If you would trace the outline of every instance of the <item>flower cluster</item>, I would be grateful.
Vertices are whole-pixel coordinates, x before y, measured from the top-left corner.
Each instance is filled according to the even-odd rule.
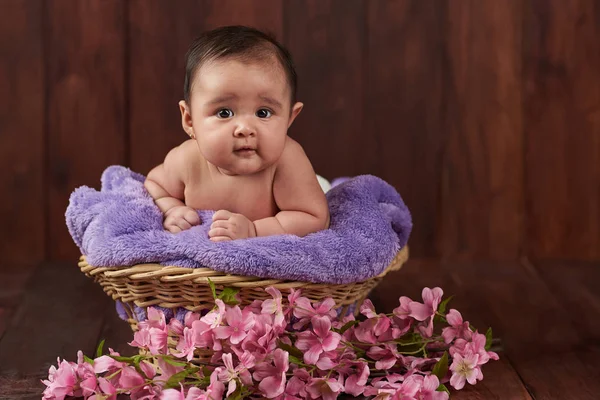
[[[58,360],[58,368],[51,366],[43,399],[63,399],[67,396],[112,400],[119,394],[127,394],[133,399],[159,399],[174,400],[263,398],[288,400],[299,399],[333,399],[343,393],[355,396],[373,397],[378,400],[449,399],[446,383],[458,390],[483,378],[481,367],[491,359],[498,360],[497,354],[489,350],[491,342],[491,329],[484,335],[472,328],[456,309],[445,312],[448,299],[442,301],[442,289],[424,288],[421,302],[400,296],[398,307],[389,314],[378,314],[368,299],[360,307],[361,319],[355,319],[353,315],[338,317],[332,298],[312,302],[293,289],[284,303],[281,292],[271,287],[266,290],[273,298],[240,307],[234,290],[227,289],[215,298],[215,308],[204,315],[188,312],[183,321],[173,318],[167,322],[164,313],[154,308],[148,308],[148,319],[140,323],[130,345],[141,349],[139,356],[123,357],[111,349],[104,355],[102,342],[93,360],[78,352],[78,363]],[[209,355],[205,358],[198,358],[198,350]]]

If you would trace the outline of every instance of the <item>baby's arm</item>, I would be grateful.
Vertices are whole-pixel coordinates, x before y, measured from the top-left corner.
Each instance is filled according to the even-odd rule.
[[[257,236],[266,236],[286,233],[304,236],[310,233],[325,229],[329,226],[329,211],[326,198],[319,184],[312,166],[301,146],[293,140],[288,137],[284,151],[278,163],[273,185],[274,197],[277,205],[281,211],[274,217],[257,220],[254,224]]]
[[[185,185],[184,180],[185,172],[187,167],[186,162],[185,151],[183,147],[179,146],[168,153],[163,164],[159,165],[150,171],[144,183],[145,187],[153,198],[156,204],[163,213],[165,217],[163,224],[164,228],[173,233],[188,229],[194,225],[198,225],[200,222],[197,212],[193,209],[185,205],[183,201]]]

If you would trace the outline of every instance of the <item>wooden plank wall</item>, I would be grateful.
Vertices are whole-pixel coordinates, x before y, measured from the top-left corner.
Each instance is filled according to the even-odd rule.
[[[399,189],[413,213],[415,227],[411,240],[412,256],[453,260],[534,258],[600,259],[600,1],[594,0],[350,0],[191,0],[172,2],[164,0],[53,0],[4,0],[0,5],[0,171],[0,251],[5,262],[34,263],[43,260],[76,260],[78,253],[65,228],[64,213],[71,191],[81,185],[98,187],[101,171],[110,164],[123,164],[143,173],[162,160],[167,150],[184,140],[177,103],[182,96],[184,54],[191,40],[201,31],[225,24],[247,24],[273,32],[294,54],[300,78],[299,94],[306,107],[289,133],[303,144],[317,171],[328,178],[369,173],[380,176]]]

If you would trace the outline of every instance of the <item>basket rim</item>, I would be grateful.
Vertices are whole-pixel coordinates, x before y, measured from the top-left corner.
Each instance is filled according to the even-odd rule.
[[[125,278],[134,282],[146,282],[150,280],[166,283],[172,283],[184,281],[201,284],[208,284],[209,280],[218,285],[226,284],[237,288],[252,287],[280,286],[287,289],[301,287],[306,288],[339,285],[345,284],[319,283],[281,279],[273,279],[224,273],[207,268],[188,268],[173,266],[165,266],[154,263],[144,263],[123,267],[99,267],[88,264],[86,255],[81,255],[78,265],[82,272],[92,277],[99,274],[109,278]],[[400,249],[391,262],[380,274],[366,279],[361,282],[384,277],[388,273],[399,269],[409,259],[409,250],[407,245]]]

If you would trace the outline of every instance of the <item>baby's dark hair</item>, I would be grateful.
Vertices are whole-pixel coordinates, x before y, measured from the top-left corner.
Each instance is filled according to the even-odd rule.
[[[284,70],[291,92],[291,104],[296,103],[297,76],[291,55],[288,50],[270,35],[253,28],[242,26],[225,26],[204,33],[193,41],[186,55],[186,65],[184,85],[184,98],[186,103],[190,103],[191,88],[196,71],[206,62],[230,57],[243,61],[267,60],[274,55]]]

